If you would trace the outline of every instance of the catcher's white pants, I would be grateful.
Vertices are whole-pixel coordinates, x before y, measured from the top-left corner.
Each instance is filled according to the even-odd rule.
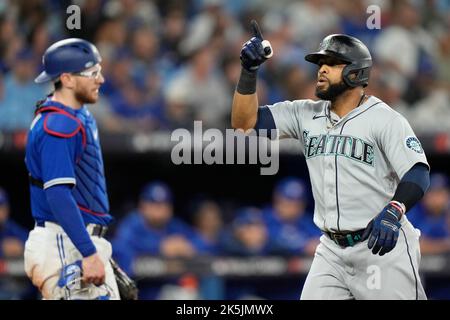
[[[95,299],[100,296],[107,296],[112,300],[116,300],[120,299],[117,285],[113,271],[109,261],[112,254],[112,248],[110,243],[106,239],[95,236],[90,236],[93,242],[101,259],[105,265],[105,284],[100,286],[96,286],[92,284],[86,285],[79,283],[81,287],[73,284],[62,288],[57,285],[61,275],[61,271],[64,267],[74,263],[78,260],[82,260],[82,256],[76,248],[61,226],[54,223],[46,222],[45,228],[37,226],[30,232],[29,237],[25,244],[24,259],[25,271],[32,282],[40,291],[44,299]]]
[[[333,300],[350,299],[369,299],[373,300],[384,299],[407,299],[414,300],[427,298],[420,280],[418,269],[421,257],[419,243],[420,231],[414,228],[404,216],[401,221],[402,226],[397,243],[392,251],[382,256],[374,255],[367,245],[367,240],[350,247],[342,248],[326,235],[322,235],[320,242],[316,250],[314,259],[303,288],[300,300],[318,300],[329,299]]]

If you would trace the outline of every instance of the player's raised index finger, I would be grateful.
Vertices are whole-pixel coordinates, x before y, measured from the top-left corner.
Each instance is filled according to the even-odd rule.
[[[261,40],[263,40],[263,37],[260,29],[258,23],[254,20],[251,21],[252,32],[253,30],[253,35]]]

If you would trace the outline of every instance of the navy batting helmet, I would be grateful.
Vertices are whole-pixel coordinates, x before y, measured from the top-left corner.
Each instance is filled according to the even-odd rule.
[[[43,62],[44,70],[35,80],[36,83],[40,83],[56,79],[58,77],[63,73],[79,72],[89,68],[100,62],[101,62],[101,57],[95,45],[85,40],[76,38],[71,38],[59,41],[50,46],[43,55]]]
[[[305,60],[315,64],[318,64],[320,58],[325,57],[332,57],[338,59],[347,64],[343,71],[343,79],[346,84],[351,87],[356,87],[361,85],[365,87],[367,86],[372,65],[372,58],[368,49],[359,39],[343,34],[332,34],[323,39],[319,47],[319,51],[306,55]],[[350,74],[356,74],[353,79],[349,78]]]

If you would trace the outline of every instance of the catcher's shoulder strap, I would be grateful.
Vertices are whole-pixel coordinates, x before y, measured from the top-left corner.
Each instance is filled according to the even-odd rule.
[[[86,146],[86,134],[84,126],[80,120],[76,117],[70,114],[70,113],[55,106],[47,105],[36,110],[36,115],[41,113],[44,117],[44,121],[43,125],[45,132],[51,135],[56,136],[62,138],[70,138],[74,136],[81,131],[83,148]]]
[[[45,132],[53,136],[56,136],[62,138],[69,138],[74,136],[80,132],[82,136],[82,151],[76,161],[79,162],[86,147],[86,132],[83,124],[79,119],[68,112],[56,106],[47,104],[43,105],[45,99],[37,102],[35,113],[36,116],[40,114],[44,117],[43,127]],[[42,189],[43,187],[43,181],[34,177],[29,172],[29,183]]]

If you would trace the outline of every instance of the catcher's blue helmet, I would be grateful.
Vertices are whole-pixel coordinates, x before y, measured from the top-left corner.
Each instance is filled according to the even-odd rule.
[[[101,62],[101,57],[95,45],[86,40],[75,38],[71,38],[59,41],[50,46],[43,55],[43,62],[44,70],[35,80],[36,83],[41,83],[56,79],[63,73],[80,72],[93,66]]]

